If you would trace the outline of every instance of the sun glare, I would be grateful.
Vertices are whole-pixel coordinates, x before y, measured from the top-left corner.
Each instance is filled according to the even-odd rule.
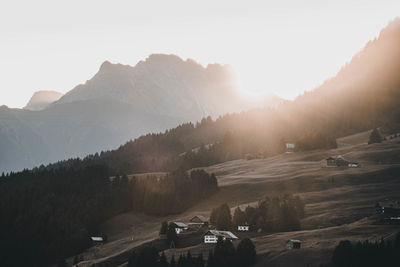
[[[258,100],[270,92],[266,86],[266,84],[263,78],[261,71],[254,70],[256,69],[261,70],[261,65],[254,69],[244,68],[238,68],[234,66],[233,68],[238,91],[240,95],[248,100],[252,101],[256,101]]]

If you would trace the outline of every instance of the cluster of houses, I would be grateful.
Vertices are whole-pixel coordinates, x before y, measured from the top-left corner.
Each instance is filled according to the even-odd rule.
[[[181,222],[170,222],[175,227],[175,231],[178,235],[188,230],[188,229],[192,229],[209,228],[209,222],[203,215],[197,215],[189,220],[188,224]],[[217,243],[218,239],[234,241],[232,240],[238,240],[238,238],[235,234],[230,231],[225,231],[214,229],[213,230],[209,229],[203,236],[204,243]],[[237,227],[237,231],[245,232],[250,230],[248,225],[241,225]]]
[[[191,219],[188,224],[181,222],[171,222],[171,223],[175,229],[175,232],[179,235],[190,229],[209,228],[209,222],[204,216],[200,215],[196,215]],[[234,234],[230,231],[226,231],[213,229],[208,229],[203,236],[203,242],[206,244],[216,244],[219,239],[232,241],[240,239]],[[301,245],[301,241],[297,240],[287,240],[286,245],[287,249],[300,249]],[[107,235],[103,235],[101,236],[94,236],[90,237],[93,243],[101,244],[107,241]],[[245,232],[249,231],[249,225],[237,225],[237,231]],[[398,201],[396,205],[399,205]]]
[[[189,229],[209,228],[209,222],[205,217],[200,215],[195,215],[187,224],[182,222],[170,222],[175,228],[175,232],[180,235]],[[203,236],[203,242],[206,244],[216,244],[219,239],[232,241],[240,239],[234,234],[230,231],[226,231],[214,229],[208,229]],[[288,250],[295,249],[301,249],[301,241],[292,239],[286,241],[286,246]],[[241,232],[245,232],[249,231],[249,225],[237,225],[237,231]]]
[[[326,161],[326,166],[329,167],[346,167],[355,168],[359,167],[359,163],[350,161],[339,155],[340,156],[331,157],[327,158]]]

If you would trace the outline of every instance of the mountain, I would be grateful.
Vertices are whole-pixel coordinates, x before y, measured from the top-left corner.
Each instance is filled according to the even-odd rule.
[[[214,117],[231,112],[237,112],[258,106],[269,105],[277,105],[281,100],[272,94],[257,102],[249,102],[239,96],[229,67],[213,64],[204,67],[190,59],[185,61],[174,55],[153,54],[144,61],[140,61],[136,66],[113,64],[107,61],[102,64],[98,72],[84,84],[78,85],[58,100],[38,109],[36,104],[45,98],[45,93],[36,94],[24,109],[15,109],[3,108],[0,113],[0,171],[18,170],[72,157],[79,157],[99,151],[114,148],[129,140],[150,132],[160,132],[188,121],[196,121],[208,116]]]
[[[195,124],[187,123],[161,133],[147,134],[126,143],[117,149],[93,154],[81,159],[71,159],[15,173],[0,176],[0,214],[5,214],[0,222],[0,248],[5,252],[4,263],[15,266],[55,261],[79,253],[90,246],[88,237],[101,233],[100,224],[118,213],[135,210],[133,198],[151,208],[168,209],[173,202],[179,206],[187,202],[187,196],[200,188],[194,184],[188,191],[185,183],[197,180],[202,184],[215,184],[215,179],[199,181],[205,172],[198,169],[191,174],[180,175],[182,183],[177,183],[173,180],[164,179],[153,172],[176,169],[174,173],[185,173],[185,169],[208,165],[246,156],[246,160],[239,160],[216,165],[207,170],[218,172],[221,188],[219,195],[199,204],[205,213],[225,199],[239,205],[260,202],[261,198],[275,194],[299,193],[308,200],[313,199],[315,206],[304,223],[314,228],[305,228],[301,231],[278,239],[292,239],[310,229],[314,237],[316,229],[323,225],[325,234],[327,228],[357,221],[370,228],[372,221],[364,219],[370,211],[365,211],[365,203],[386,197],[382,192],[396,196],[396,188],[398,173],[399,140],[388,140],[380,144],[369,145],[365,141],[335,150],[326,150],[336,146],[336,138],[377,127],[383,132],[388,134],[399,133],[400,127],[400,20],[395,20],[382,30],[378,38],[370,42],[333,77],[320,86],[292,101],[287,101],[274,108],[256,108],[243,112],[221,116],[214,120],[208,117]],[[145,88],[159,84],[160,80],[140,79],[146,81],[135,87],[133,78],[138,69],[105,63],[93,79],[84,85],[79,86],[45,109],[37,112],[0,107],[2,146],[25,141],[47,149],[51,152],[95,144],[99,141],[109,141],[113,133],[122,133],[141,123],[168,125],[167,117],[176,122],[177,109],[167,103],[163,103],[166,114],[158,114],[158,105],[142,105],[140,110],[134,110],[136,98],[145,99],[145,91],[130,98],[129,89],[117,94],[115,88]],[[339,152],[353,158],[362,164],[360,168],[350,170],[321,168],[321,160]],[[347,219],[333,217],[333,221],[325,218],[328,213],[326,206],[336,209],[339,200],[348,206],[355,194],[366,198],[357,200],[359,204],[346,211]],[[127,256],[127,247],[119,256],[109,246],[101,256],[115,265],[115,259]],[[200,101],[200,93],[193,89],[197,102],[191,98],[193,106],[183,111],[198,110],[209,107]],[[132,225],[124,221],[122,229],[126,234],[119,242],[109,242],[118,246],[132,236]],[[175,194],[165,194],[166,184],[185,193],[185,198],[180,198]],[[176,84],[178,88],[189,91],[188,87],[178,87],[188,76],[183,79],[163,79],[165,85]],[[282,153],[286,142],[296,143],[296,154]],[[109,74],[109,68],[128,73],[113,81],[115,73]],[[259,218],[253,216],[253,223],[266,222],[259,213]],[[138,220],[148,222],[148,218],[139,217],[132,220],[136,228]],[[46,156],[46,153],[29,155],[23,150],[28,158]],[[324,209],[323,213],[315,217],[315,211]],[[193,217],[180,213],[176,218]],[[250,160],[257,157],[270,157],[263,160]],[[95,86],[89,86],[98,79],[102,81]],[[150,176],[137,174],[142,172],[152,172]],[[211,83],[217,91],[220,83]],[[167,67],[162,67],[162,72],[172,71]],[[332,204],[320,206],[321,200]],[[263,248],[264,253],[270,253],[270,248]],[[263,237],[257,240],[262,243],[267,238]],[[151,181],[157,181],[159,186],[154,186]],[[220,107],[211,107],[210,112]],[[315,150],[308,154],[305,150]],[[150,232],[142,232],[148,237]],[[271,246],[276,247],[276,239]],[[360,135],[368,136],[368,132]]]
[[[106,164],[116,173],[133,173],[171,170],[182,166],[186,168],[200,167],[242,157],[247,154],[267,157],[283,152],[285,142],[296,143],[296,150],[326,149],[335,147],[337,138],[379,127],[383,133],[391,134],[400,131],[400,75],[400,19],[396,19],[381,31],[378,38],[371,41],[344,66],[335,77],[327,80],[321,86],[298,97],[293,101],[285,101],[275,108],[260,108],[223,116],[214,121],[208,118],[195,125],[187,123],[160,134],[149,134],[128,142],[117,149],[91,155],[83,160],[83,165]],[[76,162],[72,160],[53,165],[49,167],[68,166]]]
[[[85,155],[117,147],[129,140],[150,132],[161,132],[186,121],[196,121],[209,115],[215,116],[234,111],[245,110],[261,104],[243,101],[238,95],[228,67],[215,64],[204,67],[191,60],[185,61],[174,55],[159,55],[155,54],[138,63],[135,67],[104,62],[95,76],[84,84],[79,85],[43,110],[35,111],[8,109],[0,112],[0,137],[4,142],[0,143],[0,170],[12,170],[35,166],[52,161]],[[325,81],[322,85],[292,101],[284,102],[274,109],[251,110],[244,113],[225,117],[215,122],[203,123],[198,128],[191,125],[176,128],[177,134],[146,136],[135,142],[129,142],[120,149],[108,153],[99,161],[110,162],[116,170],[135,171],[139,165],[141,171],[170,168],[168,164],[173,160],[177,165],[176,156],[201,145],[221,142],[226,132],[231,132],[231,146],[235,151],[220,151],[218,156],[213,155],[213,162],[240,156],[244,153],[261,153],[269,156],[280,151],[280,144],[286,140],[299,143],[301,150],[334,145],[335,138],[381,126],[389,132],[400,128],[400,110],[398,106],[400,91],[400,19],[395,19],[386,27],[344,66],[336,76]],[[282,101],[273,97],[270,106]],[[36,143],[32,145],[25,136]],[[205,157],[203,163],[211,161]]]
[[[210,64],[205,68],[191,59],[185,61],[174,55],[152,54],[145,61],[141,61],[133,67],[127,65],[115,64],[106,61],[102,64],[98,73],[86,83],[76,87],[64,95],[56,104],[61,104],[98,99],[110,99],[134,106],[140,111],[152,114],[182,118],[182,122],[197,120],[207,116],[218,116],[225,113],[238,111],[254,107],[254,105],[238,95],[230,67],[216,64]],[[279,99],[269,94],[267,106],[276,104]]]
[[[29,110],[41,110],[45,108],[50,104],[60,99],[61,98],[63,94],[55,91],[38,91],[33,94],[29,101],[24,108],[24,109]]]

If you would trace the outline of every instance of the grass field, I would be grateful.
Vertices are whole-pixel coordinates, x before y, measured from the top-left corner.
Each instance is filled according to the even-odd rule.
[[[329,261],[333,249],[341,239],[355,240],[376,239],[387,237],[400,230],[400,226],[378,225],[373,223],[375,219],[375,203],[386,198],[400,199],[400,138],[395,139],[379,144],[367,145],[366,132],[338,139],[339,149],[321,150],[279,155],[271,158],[250,160],[236,160],[204,168],[209,172],[214,172],[217,176],[220,187],[219,192],[181,214],[163,218],[149,216],[132,212],[119,215],[104,223],[101,228],[108,236],[110,241],[106,244],[91,248],[84,252],[85,261],[78,266],[89,266],[94,263],[107,262],[111,266],[123,263],[132,248],[157,238],[160,223],[165,220],[169,221],[173,220],[188,221],[193,215],[200,214],[208,217],[211,209],[225,202],[232,208],[256,203],[267,195],[288,192],[298,194],[303,198],[306,204],[306,216],[302,221],[302,230],[292,232],[251,234],[259,256],[257,266],[305,266],[309,264],[313,266]],[[324,158],[337,155],[342,155],[350,160],[361,163],[359,168],[324,168]],[[201,244],[199,239],[199,244],[188,248],[170,249],[166,251],[167,256],[178,255],[190,250],[192,254],[207,253],[213,246]],[[287,239],[299,239],[303,241],[301,250],[286,250],[285,243]],[[117,257],[119,261],[111,261]]]

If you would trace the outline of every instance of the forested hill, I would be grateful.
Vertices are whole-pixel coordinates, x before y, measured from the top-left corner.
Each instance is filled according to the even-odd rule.
[[[188,168],[207,165],[240,157],[248,153],[259,154],[267,156],[282,152],[284,141],[295,142],[300,150],[335,147],[335,138],[377,127],[390,132],[400,127],[400,107],[398,103],[400,99],[400,42],[400,19],[396,19],[380,32],[379,37],[371,41],[342,68],[335,77],[328,80],[321,86],[300,96],[294,101],[287,101],[275,109],[271,108],[255,109],[246,112],[222,116],[215,120],[207,117],[197,124],[187,123],[162,133],[146,135],[128,142],[115,150],[93,154],[82,160],[74,159],[52,164],[47,168],[67,167],[77,161],[84,166],[95,164],[106,164],[111,168],[113,173],[136,173],[141,172],[171,170],[181,166]]]
[[[98,229],[99,225],[107,219],[120,213],[133,210],[155,215],[166,215],[180,213],[200,200],[210,196],[218,190],[216,177],[201,170],[195,170],[188,173],[182,169],[166,174],[163,178],[149,176],[142,179],[138,177],[116,176],[110,180],[110,172],[107,166],[99,165],[82,168],[76,165],[70,168],[60,168],[56,170],[25,171],[15,174],[9,179],[2,177],[0,181],[0,251],[0,258],[1,266],[49,266],[70,256],[78,254],[91,245],[90,236],[98,236],[102,234]]]

